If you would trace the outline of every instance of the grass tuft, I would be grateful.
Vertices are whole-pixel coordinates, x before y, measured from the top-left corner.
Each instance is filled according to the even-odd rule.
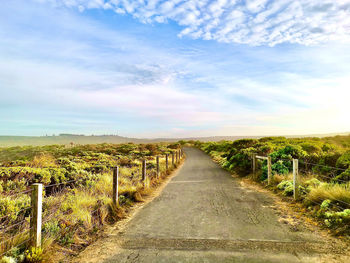
[[[341,202],[350,203],[350,193],[348,185],[331,184],[323,183],[318,186],[319,187],[312,188],[308,195],[307,194],[307,199],[313,202],[320,203],[321,203],[325,200],[329,200],[337,202],[337,201],[341,203],[341,206],[345,205]]]

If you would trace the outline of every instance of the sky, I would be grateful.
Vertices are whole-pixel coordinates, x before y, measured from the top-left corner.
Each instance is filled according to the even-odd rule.
[[[176,0],[0,0],[0,135],[38,135],[66,133],[83,134],[115,134],[131,137],[180,137],[254,135],[295,135],[340,132],[350,132],[350,0],[192,0],[188,1]]]

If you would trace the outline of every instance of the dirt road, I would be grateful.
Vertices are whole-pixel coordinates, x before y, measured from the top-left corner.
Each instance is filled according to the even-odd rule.
[[[93,262],[113,263],[126,262],[252,262],[320,262],[322,257],[329,252],[327,241],[315,233],[305,229],[297,230],[284,223],[280,222],[279,217],[273,208],[274,202],[268,195],[242,187],[238,179],[232,178],[229,173],[223,170],[206,155],[197,149],[189,148],[185,150],[187,158],[183,166],[158,197],[141,209],[128,223],[123,232],[109,234],[106,247],[108,254]],[[84,262],[90,262],[85,257]]]

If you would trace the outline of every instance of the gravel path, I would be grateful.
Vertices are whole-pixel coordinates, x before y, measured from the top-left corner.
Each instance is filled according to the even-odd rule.
[[[273,200],[264,193],[253,191],[241,186],[238,179],[232,178],[229,173],[222,169],[205,154],[194,148],[185,149],[187,157],[183,167],[179,170],[178,175],[171,180],[159,196],[142,208],[127,224],[124,231],[109,235],[108,242],[109,255],[97,262],[109,263],[130,262],[255,262],[319,262],[329,251],[327,242],[316,233],[305,229],[297,231],[287,224],[280,222],[279,217],[273,208],[274,204]],[[112,243],[116,250],[111,249]]]

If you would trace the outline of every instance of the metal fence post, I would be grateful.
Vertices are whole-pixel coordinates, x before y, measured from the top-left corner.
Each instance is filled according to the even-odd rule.
[[[41,247],[41,240],[42,218],[42,203],[43,185],[39,183],[36,183],[32,185],[31,201],[32,210],[31,217],[31,222],[30,237],[30,242],[32,247]]]
[[[157,170],[157,179],[159,177],[160,173],[160,169],[159,156],[156,156],[156,160]]]
[[[142,162],[142,180],[143,182],[146,178],[146,162],[145,158]]]
[[[268,156],[267,158],[268,174],[268,185],[270,185],[272,180],[272,173],[271,156]]]
[[[298,159],[293,159],[293,193],[294,199],[298,199],[299,195],[298,174],[299,176],[298,171]]]
[[[114,167],[113,170],[113,204],[116,205],[117,205],[119,200],[118,199],[118,183],[119,171],[119,167]]]

